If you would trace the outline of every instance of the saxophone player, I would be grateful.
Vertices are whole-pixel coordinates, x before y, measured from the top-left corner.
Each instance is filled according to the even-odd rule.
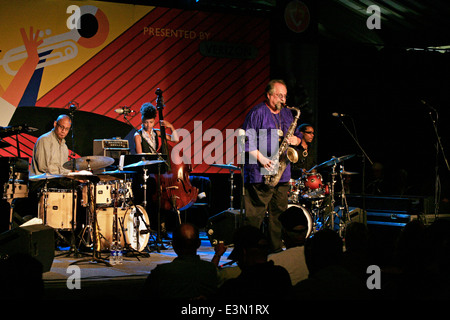
[[[278,216],[287,209],[288,199],[289,181],[291,177],[290,165],[288,163],[276,186],[270,186],[265,183],[265,175],[273,173],[276,168],[276,161],[272,158],[278,151],[278,146],[288,132],[294,120],[293,112],[285,107],[287,95],[287,87],[283,80],[271,80],[267,85],[265,91],[265,100],[252,108],[246,116],[242,128],[246,131],[247,141],[245,145],[246,159],[244,166],[244,185],[245,191],[244,200],[246,223],[259,228],[264,220],[267,211],[268,213],[268,234],[272,252],[282,251],[281,230],[281,224],[278,220]],[[289,145],[296,146],[300,144],[303,136],[296,128],[292,135],[287,136],[286,140]]]

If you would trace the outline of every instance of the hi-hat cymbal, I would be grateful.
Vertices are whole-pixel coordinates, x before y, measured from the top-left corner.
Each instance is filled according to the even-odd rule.
[[[114,159],[109,157],[101,156],[85,156],[87,157],[83,157],[75,159],[70,160],[63,164],[63,167],[70,170],[73,169],[73,161],[75,161],[75,170],[95,170],[99,169],[104,168],[114,163]]]
[[[140,161],[136,163],[131,164],[123,167],[124,168],[131,168],[135,167],[148,166],[160,163],[164,163],[166,161],[162,160],[143,160],[145,161]]]
[[[44,180],[51,179],[64,178],[64,175],[44,173],[43,174],[31,176],[30,175],[29,180],[37,181],[38,180]]]
[[[237,171],[241,170],[240,168],[230,164],[211,164],[211,166],[212,166],[224,169],[232,170]]]

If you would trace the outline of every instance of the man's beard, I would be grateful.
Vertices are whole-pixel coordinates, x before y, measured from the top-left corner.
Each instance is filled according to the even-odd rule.
[[[285,103],[280,102],[275,105],[277,110],[280,111],[282,108],[283,110],[284,104]]]

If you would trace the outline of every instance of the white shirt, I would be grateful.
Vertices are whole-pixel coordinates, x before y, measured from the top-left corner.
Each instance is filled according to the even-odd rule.
[[[50,132],[46,133],[39,137],[34,147],[32,161],[30,171],[30,175],[37,175],[45,173],[54,174],[66,174],[70,172],[70,170],[63,168],[63,164],[68,161],[69,151],[64,139],[60,142],[53,129]]]

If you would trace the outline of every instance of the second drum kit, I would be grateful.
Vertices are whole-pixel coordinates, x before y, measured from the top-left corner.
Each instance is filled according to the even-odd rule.
[[[335,157],[318,165],[303,173],[302,177],[290,180],[290,188],[288,194],[288,207],[296,207],[300,209],[308,220],[308,237],[321,229],[327,228],[339,231],[341,236],[349,219],[348,207],[346,203],[344,181],[344,176],[348,174],[358,174],[354,172],[346,172],[342,163],[346,160],[351,158],[355,155],[348,155],[337,158]],[[324,182],[321,174],[316,171],[321,168],[331,167],[331,172],[330,174],[331,180],[328,184]],[[341,182],[340,195],[341,202],[339,207],[336,206],[335,191],[335,183]]]
[[[82,243],[87,247],[93,247],[95,253],[109,250],[112,243],[117,242],[125,249],[137,252],[141,252],[147,247],[151,233],[149,217],[144,207],[133,203],[132,176],[137,172],[124,170],[106,171],[101,171],[114,163],[114,159],[102,156],[89,156],[70,160],[62,166],[72,172],[62,175],[43,174],[29,177],[31,181],[43,183],[39,193],[38,216],[44,224],[53,228],[59,235],[61,231],[72,231],[72,236],[77,228],[79,232],[80,247]],[[162,160],[148,160],[122,167],[124,169],[153,166]],[[65,189],[51,188],[48,184],[55,185],[55,181],[64,181],[64,185],[73,187]],[[85,217],[76,216],[82,214],[84,208],[86,213]]]

